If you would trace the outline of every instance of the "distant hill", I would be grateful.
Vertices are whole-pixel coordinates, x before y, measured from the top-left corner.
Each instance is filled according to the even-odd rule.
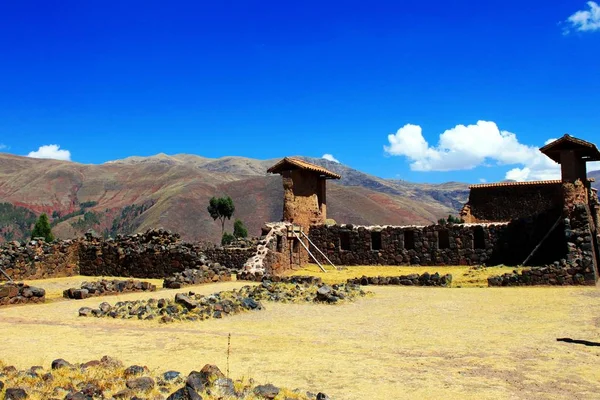
[[[595,182],[592,183],[592,187],[597,188],[595,189],[600,189],[600,170],[596,171],[592,171],[588,173],[588,176],[595,179]]]
[[[214,159],[182,154],[172,156],[161,154],[150,157],[131,157],[98,165],[88,165],[62,161],[33,159],[0,153],[0,201],[37,214],[44,212],[51,216],[54,233],[61,238],[75,237],[90,229],[102,234],[129,233],[155,227],[162,227],[181,233],[185,239],[219,241],[221,228],[207,214],[206,207],[211,196],[230,195],[236,206],[235,217],[242,219],[248,226],[250,234],[258,235],[264,222],[280,220],[282,214],[283,190],[280,176],[266,174],[266,169],[279,160],[258,160],[240,157],[226,157]],[[456,213],[468,198],[467,184],[451,183],[437,185],[419,184],[379,178],[327,160],[301,157],[308,161],[321,165],[343,175],[341,181],[328,181],[328,216],[341,223],[368,224],[427,224],[451,213]],[[12,228],[8,237],[18,239],[20,234]],[[228,221],[227,227],[231,232],[233,221]]]

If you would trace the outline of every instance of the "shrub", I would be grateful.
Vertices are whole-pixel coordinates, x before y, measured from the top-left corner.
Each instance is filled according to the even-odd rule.
[[[236,238],[245,238],[248,236],[248,232],[242,221],[238,219],[236,219],[234,223],[234,227],[233,236]]]
[[[222,236],[221,243],[221,245],[228,245],[232,243],[235,239],[234,235],[231,234],[227,232],[224,232]]]

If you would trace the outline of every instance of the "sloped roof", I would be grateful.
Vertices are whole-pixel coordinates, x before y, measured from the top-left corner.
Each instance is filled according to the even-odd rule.
[[[497,187],[505,187],[524,186],[547,185],[561,184],[563,182],[560,180],[545,180],[543,181],[534,181],[512,182],[504,182],[490,183],[478,184],[470,185],[469,188],[472,189],[488,188]],[[588,178],[588,182],[595,182],[595,178]]]
[[[595,144],[571,136],[566,134],[561,138],[556,140],[540,148],[540,151],[557,163],[561,163],[560,156],[561,151],[570,150],[576,150],[581,157],[587,161],[600,161],[600,152]]]
[[[292,170],[297,169],[301,169],[317,173],[327,178],[336,179],[341,179],[341,176],[326,169],[318,165],[307,162],[294,157],[285,157],[266,171],[269,173],[280,173],[284,171]]]

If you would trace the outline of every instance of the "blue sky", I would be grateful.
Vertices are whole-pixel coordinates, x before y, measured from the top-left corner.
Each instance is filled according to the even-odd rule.
[[[556,173],[555,167],[538,156],[535,148],[566,133],[600,143],[600,8],[594,1],[519,1],[487,2],[459,1],[368,2],[202,1],[74,1],[46,2],[25,0],[0,4],[0,152],[65,158],[84,163],[98,163],[134,155],[189,153],[210,157],[234,155],[265,159],[297,154],[318,157],[328,153],[347,165],[379,176],[424,182],[543,179]]]

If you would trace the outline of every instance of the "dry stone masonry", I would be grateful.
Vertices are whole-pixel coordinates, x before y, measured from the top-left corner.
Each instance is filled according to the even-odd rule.
[[[8,283],[6,284],[0,285],[0,306],[17,304],[36,303],[43,303],[45,300],[45,289],[30,286],[23,283]]]
[[[54,277],[61,277],[77,275],[79,271],[77,264],[78,262],[78,245],[77,241],[67,240],[54,243],[47,243],[42,240],[34,240],[24,243],[16,241],[4,243],[0,247],[0,266],[13,280],[36,279],[40,279]]]
[[[427,286],[450,287],[452,282],[452,275],[448,274],[442,275],[438,273],[430,274],[426,272],[420,275],[416,274],[398,276],[384,277],[380,276],[374,277],[370,277],[364,276],[360,278],[348,279],[347,283],[364,286],[373,285],[379,285],[383,286],[388,285],[415,286]]]
[[[173,276],[166,278],[163,282],[163,287],[170,289],[178,289],[186,286],[218,282],[231,281],[231,276],[233,271],[220,265],[219,263],[211,263],[208,265],[204,265],[197,269],[187,269],[181,272],[176,272]]]
[[[63,292],[63,297],[71,299],[84,299],[90,297],[119,294],[133,292],[141,292],[156,291],[156,286],[148,282],[130,279],[128,280],[111,280],[103,279],[99,281],[89,282],[83,282],[80,288],[69,288]]]

